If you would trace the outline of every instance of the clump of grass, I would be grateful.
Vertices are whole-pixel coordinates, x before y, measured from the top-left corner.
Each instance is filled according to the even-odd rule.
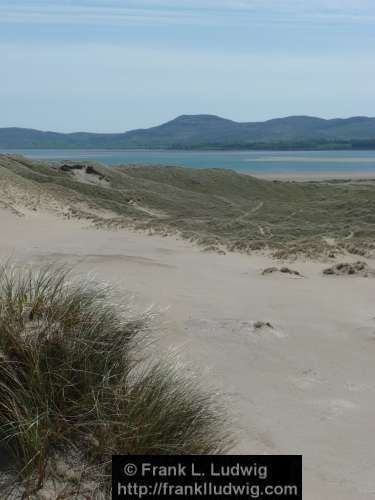
[[[69,281],[65,269],[45,268],[37,272],[4,266],[0,270],[0,448],[11,455],[20,480],[28,479],[29,487],[36,490],[44,484],[51,459],[57,456],[69,456],[77,453],[88,467],[95,467],[103,479],[103,484],[108,484],[111,454],[200,454],[223,453],[230,442],[223,414],[215,394],[209,394],[199,388],[195,380],[183,377],[178,369],[159,362],[150,366],[139,353],[142,340],[150,325],[150,314],[135,317],[128,308],[112,302],[110,292],[103,286]]]

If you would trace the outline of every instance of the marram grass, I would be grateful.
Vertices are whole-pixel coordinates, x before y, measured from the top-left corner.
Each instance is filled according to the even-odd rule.
[[[172,363],[156,362],[152,364],[139,355],[144,338],[152,322],[152,314],[135,315],[126,304],[113,303],[111,289],[89,282],[70,281],[65,269],[51,267],[37,271],[21,269],[6,265],[0,267],[0,449],[9,456],[18,481],[23,482],[31,492],[42,488],[55,457],[77,457],[87,470],[95,470],[95,476],[103,489],[109,484],[111,454],[223,454],[231,444],[227,423],[218,396],[201,389],[196,380],[185,376]]]

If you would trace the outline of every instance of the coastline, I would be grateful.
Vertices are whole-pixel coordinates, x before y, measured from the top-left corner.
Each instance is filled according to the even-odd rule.
[[[261,173],[257,171],[255,172],[237,172],[245,175],[249,175],[255,177],[266,180],[291,181],[305,182],[308,181],[325,181],[327,180],[332,181],[336,180],[345,181],[375,181],[375,171],[349,171],[345,170],[341,171],[294,171],[279,172],[269,172]]]
[[[367,150],[355,151],[344,151],[336,150],[327,152],[317,151],[264,151],[242,150],[233,151],[197,150],[152,150],[130,149],[123,150],[97,149],[58,149],[8,150],[9,155],[23,155],[35,161],[51,162],[60,161],[93,162],[111,167],[135,165],[140,166],[176,166],[194,169],[220,169],[231,170],[244,175],[252,175],[259,178],[274,180],[286,180],[311,181],[320,180],[375,179],[375,152]],[[7,152],[0,149],[0,155]]]

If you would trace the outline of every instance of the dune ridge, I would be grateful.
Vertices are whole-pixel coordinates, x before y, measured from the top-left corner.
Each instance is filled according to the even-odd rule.
[[[207,251],[221,252],[234,251],[249,253],[258,250],[268,251],[277,257],[299,256],[330,258],[345,252],[363,256],[371,256],[375,250],[374,240],[375,186],[374,182],[339,181],[311,182],[271,181],[220,169],[198,170],[180,167],[144,166],[122,166],[108,167],[92,162],[43,162],[12,155],[0,155],[1,203],[20,214],[24,210],[48,210],[67,218],[87,219],[97,227],[114,229],[131,228],[166,235],[176,235],[195,242]]]

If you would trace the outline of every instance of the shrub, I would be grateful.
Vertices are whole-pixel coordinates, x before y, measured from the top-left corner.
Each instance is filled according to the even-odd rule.
[[[109,289],[89,281],[83,283],[69,280],[65,269],[45,268],[36,272],[4,266],[0,268],[0,447],[11,455],[19,480],[27,480],[28,488],[38,490],[45,482],[51,462],[57,457],[79,456],[88,469],[93,466],[102,479],[102,485],[109,486],[111,454],[213,454],[225,452],[230,443],[225,420],[216,395],[201,390],[194,379],[183,377],[171,363],[159,362],[152,364],[139,355],[152,319],[150,314],[134,315],[129,308],[112,301],[113,295]]]

